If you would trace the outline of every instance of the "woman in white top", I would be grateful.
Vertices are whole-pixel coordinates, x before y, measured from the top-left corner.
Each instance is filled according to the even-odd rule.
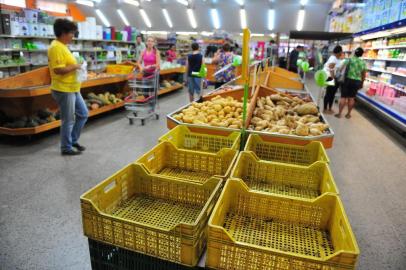
[[[324,97],[324,111],[322,112],[332,114],[335,112],[332,109],[333,104],[336,93],[339,87],[339,84],[337,80],[337,70],[339,69],[341,62],[340,58],[341,59],[343,52],[342,48],[339,44],[334,48],[333,53],[325,64],[324,69],[328,75],[328,81],[334,80],[335,84],[331,86],[327,86],[326,91],[326,93]]]

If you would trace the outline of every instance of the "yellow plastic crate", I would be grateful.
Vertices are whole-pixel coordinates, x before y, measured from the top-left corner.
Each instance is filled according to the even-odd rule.
[[[224,148],[239,150],[240,144],[240,132],[224,132],[220,135],[219,131],[205,129],[193,128],[182,125],[180,125],[167,132],[166,134],[159,138],[159,142],[166,141],[172,142],[177,148],[184,149],[215,153],[219,151]]]
[[[287,144],[276,143],[272,142],[265,141],[258,135],[254,134],[250,134],[245,147],[244,151],[251,151],[255,153],[259,158],[265,160],[285,163],[289,163],[299,165],[309,165],[317,161],[330,162],[322,143],[315,141],[311,142],[304,146]]]
[[[216,153],[211,153],[191,150],[179,149],[170,142],[165,141],[160,143],[136,161],[136,163],[142,164],[149,173],[177,179],[202,183],[213,177],[224,179],[230,175],[232,166],[238,155],[238,151],[230,149],[223,149]]]
[[[106,69],[106,73],[113,74],[121,74],[126,75],[124,74],[129,74],[133,71],[134,67],[130,65],[120,65],[116,64],[114,65],[107,65]]]
[[[81,205],[84,234],[89,238],[166,260],[190,266],[196,266],[201,255],[207,239],[207,222],[215,203],[218,198],[221,185],[221,179],[211,179],[204,184],[200,184],[174,180],[158,176],[150,176],[140,164],[130,164],[81,196]]]
[[[312,200],[325,193],[331,193],[338,194],[338,190],[328,164],[324,162],[318,161],[307,167],[292,164],[282,163],[277,163],[261,160],[251,152],[241,152],[231,173],[231,177],[243,180],[246,185],[250,188],[259,191],[271,193],[283,196],[295,197]]]
[[[285,198],[251,191],[238,179],[229,179],[226,184],[209,220],[209,230],[206,266],[212,269],[255,270],[285,270],[289,269],[302,270],[343,270],[354,269],[360,252],[341,201],[336,194],[325,194],[313,201]]]

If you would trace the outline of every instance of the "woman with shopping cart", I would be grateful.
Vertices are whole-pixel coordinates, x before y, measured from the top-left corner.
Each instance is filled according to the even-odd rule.
[[[128,61],[124,64],[129,64],[139,69],[139,73],[134,73],[134,78],[129,79],[129,86],[133,93],[129,96],[125,98],[125,108],[130,112],[127,117],[132,125],[134,119],[138,119],[141,120],[141,124],[144,125],[144,120],[153,116],[158,120],[159,116],[155,110],[157,103],[157,98],[159,87],[160,54],[155,45],[155,39],[152,37],[147,37],[146,48],[141,54],[136,64],[135,62]]]

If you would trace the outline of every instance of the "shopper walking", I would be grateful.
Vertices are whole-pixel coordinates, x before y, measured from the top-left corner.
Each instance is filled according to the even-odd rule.
[[[217,52],[212,60],[212,64],[217,64],[215,79],[216,80],[215,85],[216,89],[220,87],[224,84],[234,79],[235,75],[234,73],[235,69],[233,66],[229,66],[226,70],[221,70],[228,65],[231,65],[233,61],[233,54],[231,51],[231,45],[230,47],[229,43],[226,43],[222,46],[222,50],[221,50]]]
[[[322,112],[332,114],[334,113],[333,109],[332,109],[336,93],[339,87],[339,82],[337,76],[337,72],[340,67],[341,60],[343,52],[341,45],[337,45],[334,49],[332,54],[327,61],[324,66],[324,69],[328,75],[328,77],[327,81],[333,81],[334,79],[334,85],[330,85],[326,87],[326,92],[324,98],[324,111]]]
[[[66,19],[57,19],[54,24],[54,31],[56,38],[51,44],[48,50],[48,59],[51,78],[51,92],[59,107],[61,120],[60,136],[61,138],[61,155],[77,155],[84,151],[85,147],[79,144],[79,138],[82,130],[88,117],[88,110],[84,101],[80,93],[80,82],[78,81],[76,71],[81,67],[66,45],[70,43],[77,32],[77,28],[76,24]]]
[[[358,90],[363,88],[363,84],[366,76],[366,65],[364,61],[360,58],[364,52],[362,48],[357,48],[354,53],[354,56],[344,61],[341,71],[346,67],[344,81],[343,85],[341,89],[341,97],[339,105],[339,112],[335,116],[340,119],[343,109],[347,104],[348,110],[345,116],[347,119],[351,118],[351,112],[354,106],[355,102],[355,97]]]
[[[140,70],[144,75],[144,77],[147,77],[153,74],[155,71],[160,69],[160,54],[158,50],[155,46],[155,42],[156,42],[154,37],[148,37],[147,40],[146,48],[141,54],[141,55],[138,60],[138,66]]]
[[[136,38],[136,45],[135,58],[137,62],[140,57],[143,51],[144,51],[146,47],[145,43],[144,43],[141,35],[138,35]]]
[[[195,93],[198,97],[199,100],[201,96],[201,84],[202,80],[199,76],[193,75],[193,71],[199,73],[202,65],[203,63],[203,56],[200,52],[199,50],[199,46],[197,43],[193,43],[191,47],[192,47],[192,53],[188,55],[187,60],[187,67],[188,81],[189,99],[191,103],[194,99],[194,95]]]
[[[170,47],[170,48],[166,53],[166,59],[167,61],[172,63],[176,61],[177,57],[176,49],[176,45],[174,44],[173,43]]]

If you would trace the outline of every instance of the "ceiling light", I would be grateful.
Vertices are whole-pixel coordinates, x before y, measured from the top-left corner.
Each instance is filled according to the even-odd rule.
[[[212,32],[202,31],[201,34],[203,36],[211,36],[215,33]]]
[[[307,4],[308,2],[308,0],[300,0],[300,4],[303,6]]]
[[[140,5],[138,1],[132,0],[123,0],[123,2],[129,4],[133,5],[138,6]]]
[[[109,22],[101,10],[97,9],[96,8],[96,13],[104,25],[104,26],[109,27],[110,27],[110,23]]]
[[[265,34],[255,33],[251,33],[251,36],[254,37],[263,37],[264,35]]]
[[[272,31],[274,28],[275,14],[275,10],[273,9],[269,9],[268,12],[268,30]]]
[[[144,9],[140,8],[140,13],[146,26],[149,28],[153,27],[152,26],[148,16],[145,11]]]
[[[167,10],[165,8],[163,9],[162,10],[162,11],[166,20],[167,24],[171,29],[173,26],[171,19]]]
[[[301,31],[303,28],[305,14],[305,10],[304,9],[300,9],[298,13],[297,28],[296,26],[297,31]]]
[[[199,33],[197,32],[191,32],[179,31],[181,32],[176,32],[176,34],[181,35],[196,35]]]
[[[219,29],[220,27],[219,15],[217,9],[211,9],[211,16],[213,24],[214,29]]]
[[[276,36],[276,34],[275,33],[271,33],[269,36],[273,38],[277,37]]]
[[[157,34],[166,35],[169,33],[166,31],[148,31],[147,34]]]
[[[92,7],[94,6],[94,2],[93,2],[89,0],[76,0],[76,3],[79,4],[88,6]]]
[[[243,29],[247,28],[246,13],[245,9],[240,9],[240,16],[241,28]]]
[[[241,6],[245,5],[244,4],[244,0],[236,0],[237,3]]]
[[[188,4],[190,3],[186,0],[177,0],[177,2],[182,4],[186,6],[190,5]]]
[[[117,12],[125,25],[128,26],[130,25],[125,15],[121,9],[117,9]]]
[[[188,8],[187,11],[188,16],[189,20],[190,23],[193,29],[196,29],[197,28],[197,24],[195,19],[194,14],[192,9]]]

